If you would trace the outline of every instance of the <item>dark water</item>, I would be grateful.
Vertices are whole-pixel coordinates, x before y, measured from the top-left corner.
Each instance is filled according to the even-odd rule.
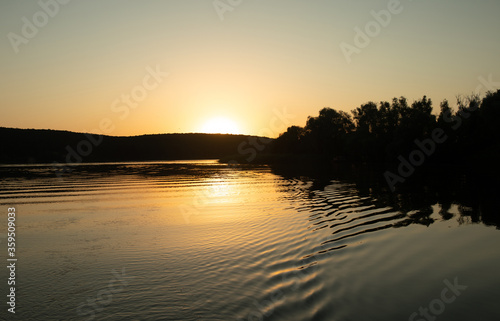
[[[0,259],[6,264],[7,208],[16,207],[17,229],[16,316],[7,313],[7,304],[1,304],[0,319],[19,320],[420,320],[499,320],[500,314],[497,305],[500,295],[500,243],[498,194],[487,186],[478,186],[458,178],[445,184],[423,185],[395,194],[367,178],[366,174],[305,174],[286,169],[257,166],[235,169],[210,161],[79,165],[59,179],[50,166],[0,166],[0,208],[3,213],[0,223]],[[7,268],[0,271],[2,295],[7,296]]]

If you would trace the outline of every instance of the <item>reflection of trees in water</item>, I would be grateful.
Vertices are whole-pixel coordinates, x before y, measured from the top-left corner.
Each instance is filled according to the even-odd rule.
[[[452,203],[450,202],[443,202],[442,204],[441,202],[441,207],[439,213],[443,219],[444,220],[448,220],[452,218],[453,216],[453,214],[448,211],[450,210]]]
[[[500,187],[477,177],[458,174],[460,169],[421,170],[402,185],[396,193],[390,191],[382,175],[385,168],[318,163],[289,164],[270,165],[272,172],[286,179],[312,180],[309,190],[312,198],[313,192],[332,185],[332,179],[356,188],[357,194],[361,197],[369,196],[380,208],[388,206],[406,215],[405,219],[396,226],[406,226],[412,224],[420,224],[428,226],[435,222],[433,206],[438,206],[438,213],[441,220],[450,220],[456,216],[452,211],[458,211],[458,224],[470,224],[479,223],[500,228],[500,208],[497,199],[500,194]],[[223,179],[228,173],[226,166],[219,164],[172,164],[125,164],[80,165],[72,167],[72,171],[63,179],[98,179],[111,176],[136,175],[146,179],[187,175],[201,179],[219,175]],[[0,179],[7,180],[16,179],[31,180],[56,178],[52,166],[21,167],[0,167]],[[263,169],[263,165],[243,167],[245,170]]]
[[[354,186],[357,190],[360,197],[370,196],[379,207],[390,206],[395,210],[405,214],[406,218],[393,226],[397,227],[418,224],[428,226],[435,222],[435,206],[441,220],[447,221],[458,215],[457,220],[459,224],[475,224],[480,223],[500,229],[500,216],[497,198],[500,194],[500,189],[484,179],[459,173],[460,169],[434,169],[421,172],[419,176],[408,181],[398,192],[392,193],[383,179],[383,168],[371,168],[349,165],[304,164],[295,166],[294,165],[271,165],[272,172],[287,179],[296,179],[306,176],[313,181],[309,191],[322,190],[334,180]]]
[[[338,162],[324,166],[305,164],[293,168],[289,165],[272,165],[275,172],[286,177],[296,170],[315,179],[312,189],[320,190],[330,183],[331,178],[344,182],[355,184],[359,194],[377,199],[384,206],[389,206],[406,214],[408,218],[399,225],[417,224],[430,225],[435,219],[433,206],[439,205],[438,212],[442,220],[451,220],[457,212],[459,224],[482,223],[500,228],[498,206],[496,200],[500,190],[498,165],[500,157],[500,131],[497,125],[500,120],[500,90],[486,94],[483,98],[475,95],[457,98],[457,111],[452,110],[447,100],[442,102],[439,116],[433,115],[432,101],[426,97],[409,104],[405,97],[395,98],[391,102],[367,103],[354,110],[349,114],[329,108],[322,109],[317,117],[309,117],[305,127],[291,126],[274,142],[275,151],[295,157],[291,162],[300,161],[304,155]],[[401,162],[399,155],[404,158],[419,149],[423,150],[421,143],[425,140],[428,147],[436,132],[442,132],[447,138],[443,141],[435,141],[432,148],[426,147],[426,158],[411,175],[403,180],[394,194],[388,190],[386,182],[382,180],[384,172]],[[342,162],[363,163],[371,164],[371,169],[338,163]],[[488,178],[478,179],[479,174]],[[377,162],[388,164],[378,166]]]

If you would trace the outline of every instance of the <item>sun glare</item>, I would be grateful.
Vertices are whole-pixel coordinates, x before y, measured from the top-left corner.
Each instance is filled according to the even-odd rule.
[[[238,125],[234,122],[226,118],[220,117],[216,117],[218,118],[213,118],[206,122],[202,128],[201,132],[206,133],[232,134],[240,134],[239,130]]]

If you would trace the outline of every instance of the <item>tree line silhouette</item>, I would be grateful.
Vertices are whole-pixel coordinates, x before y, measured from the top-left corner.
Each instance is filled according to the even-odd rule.
[[[438,128],[444,132],[446,139],[429,158],[431,163],[453,163],[457,164],[476,161],[489,162],[500,159],[500,90],[493,92],[488,92],[483,99],[476,95],[457,96],[457,110],[453,109],[447,100],[441,101],[439,114],[434,116],[432,100],[424,96],[410,104],[405,97],[395,98],[390,102],[384,100],[378,104],[371,102],[364,104],[348,113],[330,108],[323,108],[316,117],[309,116],[304,127],[291,126],[274,141],[273,151],[277,153],[300,155],[316,155],[331,161],[343,162],[382,163],[395,162],[399,155],[408,155],[411,151],[416,149],[415,140],[430,138],[433,130]]]
[[[439,115],[434,115],[432,102],[426,95],[410,104],[404,97],[378,103],[368,102],[348,113],[330,108],[323,108],[316,117],[309,116],[304,127],[292,126],[258,152],[257,158],[250,162],[261,163],[289,163],[312,156],[329,162],[372,163],[394,163],[400,155],[405,157],[418,147],[414,140],[428,139],[436,129],[443,130],[447,140],[435,149],[425,164],[479,164],[486,169],[499,166],[500,157],[500,90],[493,92],[488,92],[482,99],[477,95],[457,97],[457,107],[455,111],[446,100],[441,103]],[[131,137],[100,136],[62,131],[25,129],[0,128],[0,163],[49,163],[53,162],[72,163],[103,161],[138,161],[179,159],[224,158],[244,163],[249,161],[246,155],[237,154],[243,142],[263,138],[244,135],[176,134],[147,135]]]

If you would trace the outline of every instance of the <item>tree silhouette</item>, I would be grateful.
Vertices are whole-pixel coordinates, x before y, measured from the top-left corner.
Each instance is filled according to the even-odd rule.
[[[457,112],[453,111],[446,99],[441,103],[439,116],[434,115],[432,101],[425,96],[409,104],[405,97],[393,98],[391,102],[383,101],[378,104],[370,101],[351,111],[352,116],[345,112],[329,108],[323,108],[316,117],[309,116],[305,127],[292,126],[277,138],[273,147],[276,152],[284,153],[321,155],[327,160],[345,160],[353,162],[395,162],[399,155],[406,155],[416,148],[415,141],[431,137],[433,130],[438,128],[445,133],[447,140],[431,158],[430,164],[466,161],[470,161],[470,154],[477,155],[487,152],[494,155],[500,155],[500,128],[497,124],[500,120],[500,90],[494,93],[490,92],[481,100],[477,95],[457,97]]]

